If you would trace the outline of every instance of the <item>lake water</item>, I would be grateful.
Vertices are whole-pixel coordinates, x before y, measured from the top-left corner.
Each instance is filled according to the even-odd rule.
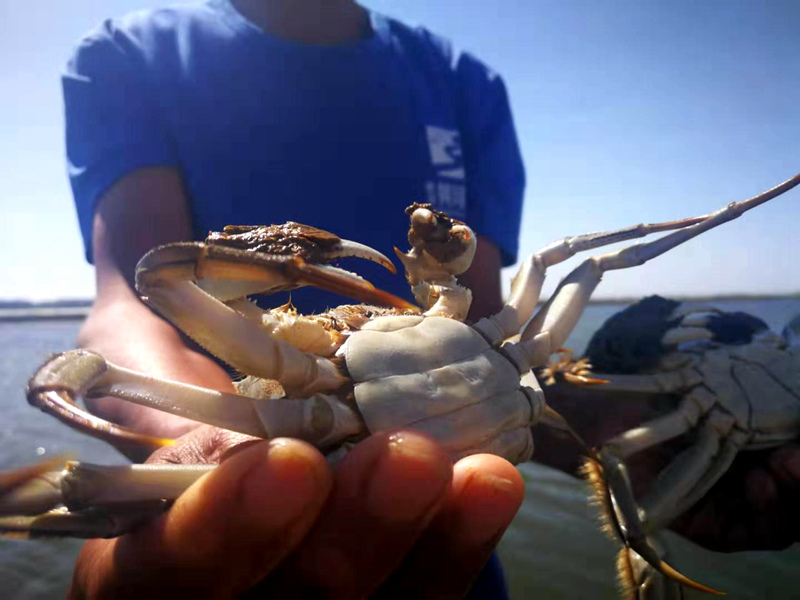
[[[598,531],[595,511],[587,505],[587,491],[583,483],[562,473],[531,462],[521,467],[527,486],[526,502],[499,546],[513,598],[559,599],[564,598],[617,598],[614,576],[615,545]],[[4,416],[0,430],[0,469],[15,467],[57,454],[71,453],[76,459],[99,463],[121,463],[125,460],[106,445],[73,432],[27,404],[23,394],[28,377],[51,353],[72,348],[79,325],[78,321],[31,321],[27,322],[0,322],[0,407]],[[799,599],[800,545],[783,552],[757,552],[726,555],[708,552],[674,535],[668,539],[675,565],[690,576],[727,592],[732,599]],[[70,540],[24,540],[0,539],[0,597],[31,600],[63,597],[69,583],[72,565],[81,542]],[[780,330],[800,309],[800,300],[727,301],[716,304],[722,309],[746,311],[765,320],[773,329]],[[595,329],[623,305],[590,305],[567,346],[580,352]],[[707,597],[687,593],[688,598]]]

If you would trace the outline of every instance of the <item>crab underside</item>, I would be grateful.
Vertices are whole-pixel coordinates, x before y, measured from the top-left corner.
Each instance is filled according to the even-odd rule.
[[[592,460],[586,465],[591,479],[599,483],[598,496],[607,513],[619,512],[609,518],[624,528],[629,539],[634,534],[651,540],[650,545],[660,550],[657,533],[695,505],[728,470],[739,453],[776,447],[800,438],[800,314],[778,336],[763,321],[748,314],[726,312],[712,306],[680,303],[655,296],[645,299],[612,317],[593,336],[582,360],[563,355],[545,370],[546,384],[561,380],[579,383],[579,378],[590,378],[604,382],[597,390],[610,399],[616,395],[637,396],[642,405],[664,398],[675,399],[671,409],[605,441],[597,453],[599,460]],[[628,473],[630,462],[654,448],[663,448],[671,442],[677,450],[654,480],[636,495]],[[627,577],[640,589],[670,588],[638,553],[629,548],[620,560]],[[606,481],[611,484],[610,496],[606,490]],[[613,505],[605,500],[614,497]]]

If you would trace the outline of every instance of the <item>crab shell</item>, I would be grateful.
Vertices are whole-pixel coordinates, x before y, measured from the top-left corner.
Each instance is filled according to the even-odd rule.
[[[370,322],[361,330],[353,334],[340,350],[353,383],[356,404],[368,429],[373,432],[398,427],[412,427],[439,440],[455,459],[472,453],[487,452],[497,454],[516,464],[528,460],[534,451],[530,426],[537,421],[544,404],[544,397],[538,386],[520,386],[520,372],[514,362],[501,350],[494,348],[473,328],[453,319],[435,316],[411,315],[383,317]]]

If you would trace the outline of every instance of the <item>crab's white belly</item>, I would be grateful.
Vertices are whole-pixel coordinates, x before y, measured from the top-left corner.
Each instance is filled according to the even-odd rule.
[[[352,335],[343,348],[348,370],[354,384],[356,402],[367,426],[371,432],[410,426],[435,438],[453,453],[467,453],[471,448],[477,451],[498,437],[513,437],[514,452],[521,451],[518,446],[531,445],[529,427],[535,417],[534,402],[528,390],[521,388],[517,368],[472,328],[458,321],[442,317],[385,317],[370,323],[368,327]]]

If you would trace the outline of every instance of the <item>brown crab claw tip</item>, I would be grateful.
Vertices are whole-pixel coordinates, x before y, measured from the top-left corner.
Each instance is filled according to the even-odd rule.
[[[370,284],[363,285],[363,286],[349,282],[343,281],[341,286],[329,286],[329,290],[339,294],[357,299],[364,302],[381,306],[386,306],[402,310],[406,310],[417,311],[418,309],[415,305],[398,296],[375,287]]]
[[[379,264],[394,274],[396,273],[396,268],[389,258],[380,252],[370,247],[360,243],[349,240],[341,240],[334,249],[326,253],[326,257],[330,259],[349,257],[362,258]]]
[[[664,561],[662,559],[658,564],[654,566],[657,570],[674,581],[693,589],[712,595],[721,596],[727,595],[725,592],[710,587],[695,581],[687,577],[681,573]]]
[[[406,310],[419,310],[414,305],[404,299],[376,287],[368,281],[337,268],[306,263],[302,261],[296,261],[293,266],[297,271],[298,278],[303,280],[306,285],[311,285],[350,298],[356,299],[362,302]]]
[[[70,394],[62,390],[43,390],[29,390],[29,402],[49,414],[76,430],[113,444],[117,447],[144,449],[152,451],[164,446],[173,445],[175,440],[147,435],[114,423],[105,420],[79,407],[70,396]]]

